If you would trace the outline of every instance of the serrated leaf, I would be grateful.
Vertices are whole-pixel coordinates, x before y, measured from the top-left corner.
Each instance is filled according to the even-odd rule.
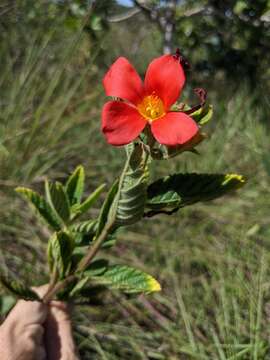
[[[120,178],[118,192],[111,210],[111,216],[115,218],[115,222],[117,226],[130,225],[140,220],[143,216],[144,208],[146,197],[146,190],[148,178],[147,156],[142,146],[133,143],[126,146],[126,148],[128,159],[125,167]]]
[[[105,273],[100,276],[94,277],[95,281],[100,285],[104,285],[112,289],[120,290],[126,293],[132,294],[133,293],[149,293],[158,291],[162,290],[160,284],[150,275],[138,269],[123,265],[116,265],[112,266],[109,266]]]
[[[53,183],[46,181],[45,183],[45,187],[46,199],[48,203],[51,207],[52,209],[64,222],[65,223],[69,220],[70,216],[70,206],[68,198],[63,187],[61,183],[57,182]]]
[[[34,291],[27,287],[20,281],[8,275],[1,274],[0,277],[0,281],[6,290],[10,292],[13,295],[21,299],[33,301],[40,301],[39,297]]]
[[[68,273],[71,266],[71,259],[75,244],[73,237],[69,233],[62,231],[53,234],[49,241],[48,246],[47,255],[48,253],[48,260],[51,271],[56,268],[61,279]]]
[[[104,227],[107,222],[112,203],[113,203],[114,200],[118,190],[119,182],[120,181],[116,180],[110,189],[104,202],[101,209],[98,221],[98,223],[96,235],[97,236],[100,234]]]
[[[68,297],[71,298],[75,296],[76,294],[80,292],[87,283],[89,278],[85,277],[83,278],[76,283],[76,284],[73,288],[69,293]]]
[[[81,278],[73,288],[70,292],[69,296],[72,297],[81,292],[83,289],[89,282],[92,276],[93,277],[98,276],[104,274],[108,266],[108,261],[104,259],[99,259],[97,260],[92,262],[83,273]]]
[[[65,187],[71,206],[75,204],[79,204],[81,200],[84,189],[85,175],[84,168],[80,164],[70,176],[68,179]]]
[[[72,225],[69,229],[71,230],[73,234],[75,239],[75,243],[77,247],[88,246],[96,237],[98,226],[98,220],[89,220]],[[102,245],[103,248],[108,248],[114,245],[116,241],[115,232],[116,234],[116,229],[109,234],[107,238]]]
[[[199,174],[194,173],[190,174],[177,174],[160,179],[153,183],[148,188],[148,194],[147,207],[152,210],[146,213],[147,216],[152,216],[160,212],[170,213],[175,211],[182,207],[193,204],[200,201],[206,201],[214,199],[224,195],[229,192],[242,187],[246,181],[242,175],[232,174]]]
[[[51,208],[44,198],[37,193],[33,191],[30,189],[22,187],[18,187],[15,191],[22,195],[25,199],[29,201],[29,202],[39,214],[42,218],[44,220],[55,230],[58,231],[61,229],[62,224],[59,218]]]
[[[93,234],[97,231],[98,220],[96,219],[92,220],[88,220],[81,222],[73,224],[70,228],[72,231],[84,234]]]
[[[108,261],[104,259],[99,259],[94,261],[86,268],[87,269],[83,272],[83,276],[91,277],[92,276],[99,276],[103,274],[104,274],[108,267]]]
[[[84,213],[90,209],[90,208],[95,202],[99,197],[105,186],[105,184],[102,184],[91,194],[89,196],[81,205],[76,205],[72,207],[72,211],[75,213],[75,217]]]
[[[87,276],[87,277],[100,275],[105,272],[108,266],[108,261],[104,259],[100,259],[93,261],[86,269],[83,273],[83,276]],[[78,247],[74,249],[74,251],[72,255],[72,269],[77,269],[77,266],[85,255],[86,255],[90,247],[86,246],[84,247]]]
[[[96,234],[96,233],[98,226],[98,220],[90,220],[86,221],[74,224],[68,228],[71,230],[74,235],[75,241],[76,246],[80,246],[89,245],[92,241]]]
[[[74,299],[76,304],[82,303],[93,304],[97,304],[101,305],[102,303],[102,299],[104,299],[104,292],[108,292],[108,288],[102,285],[96,286],[89,284],[88,285],[89,279],[87,277],[83,279],[70,291],[68,298],[73,300],[74,303]]]

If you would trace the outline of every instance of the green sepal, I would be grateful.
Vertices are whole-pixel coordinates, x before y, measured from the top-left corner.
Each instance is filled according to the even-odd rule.
[[[84,189],[85,176],[85,172],[83,166],[79,165],[69,177],[65,186],[66,192],[68,196],[71,207],[75,204],[79,204],[81,200]]]
[[[57,270],[60,278],[62,278],[67,275],[71,267],[72,256],[75,245],[74,239],[71,234],[64,231],[60,231],[53,234],[49,241],[47,251],[48,261],[51,271]]]
[[[82,202],[82,204],[76,204],[72,207],[72,211],[74,214],[74,218],[76,218],[81,215],[83,214],[90,209],[90,208],[96,201],[99,197],[103,190],[105,186],[105,184],[102,184],[92,193],[89,195],[87,199]]]
[[[45,189],[46,199],[48,203],[51,207],[54,212],[61,218],[64,223],[68,222],[70,218],[70,206],[69,201],[67,195],[63,186],[60,182],[50,183],[52,182],[45,181]]]
[[[17,189],[16,187],[16,192],[22,195],[32,206],[38,213],[43,220],[48,224],[55,230],[58,231],[61,229],[62,223],[58,216],[55,213],[45,199],[37,193],[30,189],[22,187],[18,187]]]
[[[200,126],[204,125],[210,121],[213,115],[213,106],[211,105],[206,106],[202,107],[190,115]]]
[[[165,177],[158,180],[151,184],[148,188],[148,198],[146,206],[151,211],[146,211],[145,216],[152,216],[161,212],[169,214],[176,211],[180,208],[201,201],[206,201],[215,199],[241,187],[245,184],[246,180],[242,175],[232,174],[200,174],[193,173],[189,174],[177,174]]]
[[[10,293],[18,298],[31,301],[41,301],[37,293],[36,293],[31,289],[26,286],[20,281],[10,276],[12,275],[1,274],[0,277],[0,281],[4,288]]]
[[[188,113],[188,115],[192,117],[200,126],[204,125],[210,121],[213,115],[213,107],[210,103],[210,105],[204,105],[199,107],[199,109],[195,110],[192,113],[192,108],[188,105],[184,103],[179,103],[177,104],[176,104],[171,107],[171,111],[178,112]]]

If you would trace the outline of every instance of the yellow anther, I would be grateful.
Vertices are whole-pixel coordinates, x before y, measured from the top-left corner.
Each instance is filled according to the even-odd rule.
[[[138,110],[144,118],[145,118],[150,122],[151,122],[165,115],[165,112],[163,103],[161,99],[156,95],[152,94],[145,97],[141,103],[137,106]]]

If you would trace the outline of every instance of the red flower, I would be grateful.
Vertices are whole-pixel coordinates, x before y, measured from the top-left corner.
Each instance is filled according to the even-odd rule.
[[[119,98],[119,101],[109,101],[104,105],[102,113],[102,130],[108,142],[113,145],[118,146],[128,144],[138,137],[148,123],[149,124],[154,138],[161,144],[169,146],[183,145],[190,141],[198,132],[198,127],[195,121],[189,116],[182,112],[176,112],[170,111],[171,106],[175,103],[179,96],[185,82],[185,77],[184,72],[177,55],[165,55],[153,60],[149,65],[145,77],[144,85],[140,77],[132,65],[123,57],[118,58],[108,71],[103,80],[103,84],[107,96]]]

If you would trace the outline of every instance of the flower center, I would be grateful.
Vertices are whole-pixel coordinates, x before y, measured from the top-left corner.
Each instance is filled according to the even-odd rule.
[[[152,95],[147,95],[149,96],[144,97],[143,101],[137,106],[138,110],[142,116],[148,120],[150,122],[151,122],[165,115],[164,105],[162,101],[158,96],[153,93]]]

